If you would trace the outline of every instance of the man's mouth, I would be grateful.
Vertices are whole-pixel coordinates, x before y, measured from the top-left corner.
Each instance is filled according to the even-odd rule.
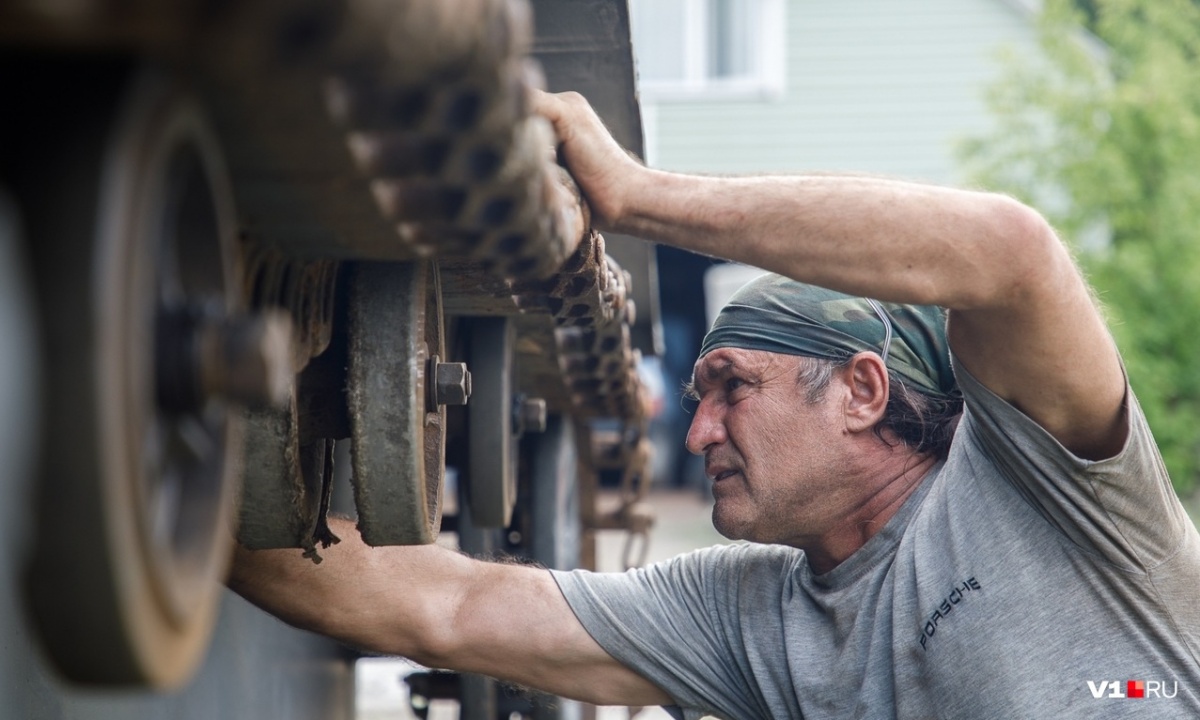
[[[738,474],[738,469],[724,469],[722,470],[717,470],[708,474],[712,479],[714,483],[719,482],[734,475]]]

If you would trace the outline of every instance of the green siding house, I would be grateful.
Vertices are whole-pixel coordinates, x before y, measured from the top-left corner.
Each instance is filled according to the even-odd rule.
[[[949,184],[961,182],[954,159],[954,142],[989,127],[982,94],[1001,68],[997,57],[1003,46],[1019,52],[1036,52],[1034,0],[632,0],[635,50],[638,60],[649,164],[665,169],[713,173],[790,172],[817,170],[875,173]]]

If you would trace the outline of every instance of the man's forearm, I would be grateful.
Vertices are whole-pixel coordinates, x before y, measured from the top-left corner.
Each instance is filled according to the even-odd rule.
[[[875,177],[840,175],[712,177],[679,174],[647,168],[626,156],[582,97],[574,93],[552,94],[535,94],[535,108],[554,124],[566,162],[590,206],[596,226],[767,269],[803,281],[875,299],[936,305],[959,310],[993,309],[998,306],[1021,307],[1026,293],[1062,288],[1075,272],[1067,252],[1039,213],[1005,196]]]
[[[228,585],[250,601],[295,626],[327,635],[362,649],[409,658],[429,666],[488,675],[545,691],[602,704],[640,704],[670,702],[662,691],[609,656],[583,628],[548,571],[527,565],[482,562],[438,546],[368,547],[352,524],[341,520],[333,528],[343,541],[322,552],[324,560],[317,566],[294,549],[253,551],[239,547]]]
[[[826,175],[737,177],[701,177],[644,169],[637,174],[618,216],[613,218],[614,230],[712,255],[725,257],[826,287],[887,300],[974,309],[1005,299],[1014,283],[1047,266],[1046,255],[1062,253],[1050,229],[1036,212],[1004,196],[873,177]]]
[[[321,552],[324,561],[316,565],[295,549],[250,551],[238,546],[228,582],[229,587],[248,600],[294,626],[327,635],[360,648],[418,659],[428,656],[437,631],[452,617],[468,558],[439,546],[422,546],[375,548],[366,545],[351,522],[331,519],[331,526],[342,541]]]

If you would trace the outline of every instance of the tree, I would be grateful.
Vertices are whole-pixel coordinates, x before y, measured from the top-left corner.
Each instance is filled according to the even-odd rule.
[[[1047,0],[1039,24],[1041,58],[1018,57],[1010,52],[1002,79],[990,89],[988,103],[997,121],[994,133],[965,142],[961,153],[973,178],[986,186],[1009,192],[1043,210],[1075,250],[1105,309],[1131,380],[1157,438],[1178,493],[1193,491],[1200,476],[1200,4],[1192,0],[1092,0],[1083,12],[1068,0]]]

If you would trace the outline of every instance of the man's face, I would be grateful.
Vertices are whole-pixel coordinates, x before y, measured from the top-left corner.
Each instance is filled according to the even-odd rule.
[[[823,399],[809,403],[804,386],[797,381],[803,358],[762,351],[720,348],[697,360],[692,381],[699,401],[686,442],[689,452],[704,455],[707,476],[713,481],[713,525],[727,538],[798,545],[825,532],[840,517],[839,508],[844,508],[848,491],[840,471],[849,449],[842,412],[842,384],[837,373]]]

